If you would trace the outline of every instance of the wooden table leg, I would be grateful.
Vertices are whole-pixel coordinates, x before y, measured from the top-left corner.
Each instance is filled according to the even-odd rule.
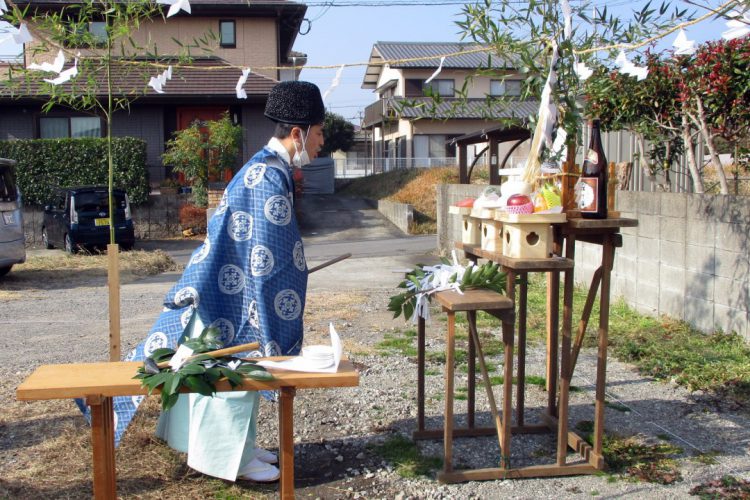
[[[417,406],[417,431],[424,431],[425,427],[425,419],[424,415],[425,401],[425,320],[422,316],[418,317],[417,334]]]
[[[91,413],[92,444],[94,477],[93,482],[94,498],[107,500],[116,498],[116,479],[115,460],[113,403],[112,398],[99,396],[88,396],[85,403],[90,407]]]
[[[518,312],[518,354],[516,412],[516,424],[520,427],[524,426],[525,381],[526,330],[527,322],[527,303],[528,281],[528,273],[524,272],[519,276],[521,277]]]
[[[453,428],[454,375],[455,331],[455,313],[451,311],[447,311],[447,322],[446,355],[445,380],[445,401],[444,424],[444,463],[443,472],[448,473],[452,471],[452,450]]]
[[[475,427],[475,397],[476,383],[475,379],[476,369],[475,365],[476,349],[475,344],[476,324],[476,311],[467,311],[467,317],[468,327],[470,332],[468,340],[468,357],[467,361],[468,383],[467,412],[467,422],[470,429]],[[478,334],[476,337],[478,339]]]
[[[279,455],[280,475],[280,497],[282,500],[294,498],[294,443],[293,420],[293,403],[296,390],[294,387],[282,387],[280,391],[279,414],[279,447],[280,451]]]
[[[502,327],[502,332],[504,348],[504,371],[503,392],[502,415],[503,434],[502,438],[500,467],[506,469],[510,468],[510,446],[511,440],[512,418],[513,358],[514,331],[514,323],[503,322]],[[516,274],[513,270],[507,269],[507,278],[506,293],[509,298],[515,302],[515,286]]]
[[[571,373],[570,366],[572,327],[574,275],[574,269],[565,271],[564,282],[562,338],[560,353],[560,379],[559,384],[560,392],[559,397],[558,416],[557,466],[562,466],[566,465],[566,460],[568,445],[568,419],[569,391],[571,379]],[[566,240],[566,257],[574,254],[575,237],[569,236]]]
[[[552,416],[557,416],[557,397],[559,333],[559,296],[560,272],[551,272],[547,274],[547,315],[546,372],[547,408],[547,413]]]
[[[598,337],[598,353],[596,379],[596,392],[593,445],[594,453],[601,456],[604,424],[607,355],[610,288],[611,271],[614,259],[614,247],[611,235],[607,235],[604,239],[603,249],[600,306]]]

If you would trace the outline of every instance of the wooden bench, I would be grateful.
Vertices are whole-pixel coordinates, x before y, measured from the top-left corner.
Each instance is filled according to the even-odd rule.
[[[112,499],[116,497],[113,397],[122,396],[144,395],[148,392],[133,377],[141,363],[136,362],[92,363],[44,365],[37,368],[16,390],[17,399],[22,401],[83,398],[91,408],[92,440],[94,477],[93,481],[94,497],[98,499]],[[271,370],[275,378],[269,381],[258,381],[247,379],[239,390],[279,390],[279,441],[280,495],[281,499],[294,498],[293,400],[297,389],[344,387],[359,386],[359,376],[350,360],[342,359],[337,373],[311,373]],[[225,379],[216,384],[217,391],[228,391],[233,390]]]

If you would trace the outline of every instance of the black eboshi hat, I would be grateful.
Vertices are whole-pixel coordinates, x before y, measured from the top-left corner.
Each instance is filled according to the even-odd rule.
[[[325,119],[325,109],[319,88],[313,83],[302,81],[286,81],[278,84],[272,88],[269,94],[264,114],[273,121],[295,125],[309,125],[322,123]]]

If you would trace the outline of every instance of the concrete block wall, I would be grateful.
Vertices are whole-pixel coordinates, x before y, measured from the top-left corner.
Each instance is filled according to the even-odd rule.
[[[639,227],[623,229],[623,247],[616,252],[612,284],[613,297],[623,297],[628,304],[641,312],[656,316],[664,315],[685,321],[707,333],[720,329],[726,332],[734,331],[750,341],[750,198],[732,196],[618,191],[616,206],[623,216],[639,219]],[[591,253],[600,250],[594,245],[577,242],[576,282],[588,282],[598,262]]]
[[[406,234],[408,234],[414,218],[413,213],[413,205],[383,200],[378,200],[377,205],[378,211],[382,214],[402,231]]]
[[[639,227],[622,229],[623,247],[617,249],[612,278],[612,298],[622,297],[629,305],[640,312],[655,316],[665,315],[683,320],[708,333],[720,329],[726,332],[735,331],[750,342],[750,198],[716,195],[618,191],[616,206],[623,216],[638,219]],[[460,219],[447,213],[447,206],[461,199],[478,196],[484,187],[479,185],[440,185],[438,189],[438,244],[442,254],[450,253],[454,241],[460,240]],[[601,262],[601,246],[578,242],[576,248],[575,280],[578,284],[589,283],[592,275]]]

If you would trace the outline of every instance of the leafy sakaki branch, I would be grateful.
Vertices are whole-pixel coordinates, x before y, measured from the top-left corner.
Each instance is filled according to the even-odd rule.
[[[473,264],[465,267],[456,263],[452,265],[445,259],[442,264],[434,266],[417,265],[414,270],[407,272],[404,280],[397,286],[405,291],[390,297],[388,310],[394,313],[394,319],[403,314],[404,318],[414,320],[418,317],[429,318],[429,304],[432,294],[445,290],[453,290],[462,291],[482,288],[492,290],[499,293],[504,293],[507,279],[506,273],[501,271],[499,264],[489,261],[480,266]]]
[[[207,396],[213,396],[216,391],[216,383],[226,379],[233,388],[241,387],[245,378],[264,381],[273,379],[273,375],[253,361],[237,358],[229,354],[257,349],[258,343],[247,344],[221,349],[220,330],[214,327],[206,327],[198,337],[186,340],[181,344],[191,349],[194,354],[187,359],[175,369],[168,365],[177,352],[168,348],[158,349],[145,359],[134,378],[141,380],[142,387],[147,388],[150,395],[156,389],[160,389],[162,409],[166,411],[175,405],[182,388]]]

